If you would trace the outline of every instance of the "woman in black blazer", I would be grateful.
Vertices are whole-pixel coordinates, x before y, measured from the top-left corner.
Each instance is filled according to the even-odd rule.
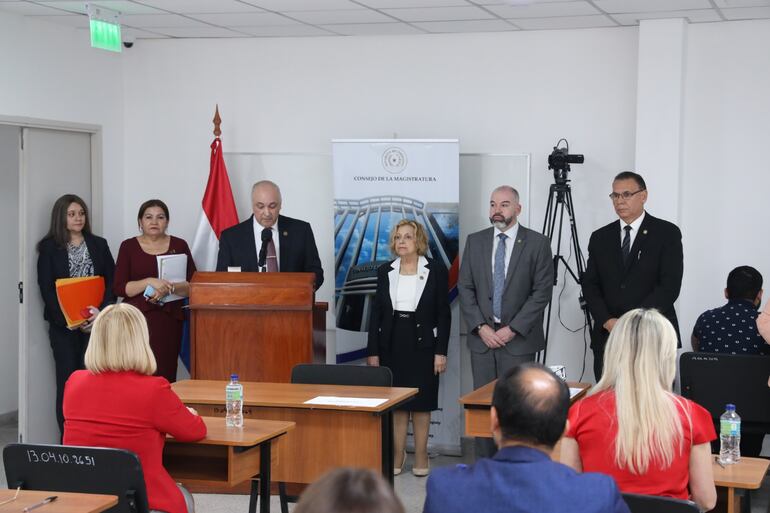
[[[372,366],[384,365],[393,371],[393,386],[419,388],[418,394],[394,414],[394,475],[402,473],[406,457],[405,448],[408,422],[411,411],[415,448],[415,461],[412,471],[415,476],[426,476],[429,472],[427,445],[430,423],[430,412],[438,407],[439,374],[445,372],[451,316],[448,297],[448,275],[445,267],[439,262],[425,258],[428,247],[427,235],[422,225],[412,220],[402,220],[393,229],[390,236],[390,249],[398,258],[378,268],[377,288],[370,319],[368,338],[368,364]]]
[[[72,194],[65,194],[56,200],[53,206],[49,231],[36,247],[39,254],[37,266],[39,286],[44,303],[44,317],[49,323],[49,336],[55,362],[57,387],[56,404],[57,421],[62,434],[64,421],[62,410],[64,386],[71,373],[84,367],[84,356],[92,323],[101,308],[113,302],[112,285],[115,264],[106,240],[91,233],[87,206],[81,198]],[[91,317],[85,324],[72,330],[68,329],[64,316],[58,304],[55,285],[56,279],[86,276],[103,276],[105,280],[105,292],[101,305],[90,305]]]

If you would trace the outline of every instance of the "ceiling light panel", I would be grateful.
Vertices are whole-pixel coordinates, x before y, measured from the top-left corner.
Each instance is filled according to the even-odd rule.
[[[495,16],[480,8],[472,6],[466,7],[449,7],[427,8],[397,9],[385,9],[382,11],[404,21],[411,22],[447,21],[462,20],[473,20],[494,19]]]

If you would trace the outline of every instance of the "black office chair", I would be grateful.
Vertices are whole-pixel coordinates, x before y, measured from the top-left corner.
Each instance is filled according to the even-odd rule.
[[[622,494],[624,500],[628,506],[631,513],[700,513],[698,506],[692,501],[673,498],[627,493]]]
[[[770,433],[770,389],[767,384],[770,374],[770,356],[735,355],[695,352],[688,352],[681,355],[680,360],[681,391],[683,396],[699,404],[709,411],[717,433],[719,433],[719,419],[728,403],[735,404],[737,413],[741,416],[741,424],[743,455],[758,455],[765,434]],[[751,493],[747,491],[743,495],[745,509],[751,511]],[[717,452],[719,448],[718,440],[712,444],[712,451]]]
[[[302,364],[298,364],[292,368],[291,383],[338,385],[361,386],[377,386],[388,387],[392,386],[392,373],[388,367],[375,367],[355,365]]]
[[[306,384],[391,387],[393,378],[390,369],[386,367],[375,367],[356,365],[310,364],[299,364],[292,367],[291,383]],[[279,494],[282,513],[288,513],[288,502],[297,502],[298,497],[287,495],[285,482],[279,482]]]
[[[19,487],[26,490],[38,490],[116,495],[119,503],[106,511],[110,513],[149,513],[148,501],[142,469],[139,459],[134,453],[125,450],[115,449],[53,445],[23,444],[12,443],[6,446],[3,451],[3,458],[7,483],[10,490]]]

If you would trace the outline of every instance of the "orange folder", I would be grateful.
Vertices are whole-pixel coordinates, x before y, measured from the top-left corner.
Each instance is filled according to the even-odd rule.
[[[87,318],[83,316],[82,311],[90,306],[98,306],[102,303],[105,290],[105,282],[103,276],[57,279],[55,283],[57,296],[59,305],[67,323],[68,328],[76,327],[86,322]]]

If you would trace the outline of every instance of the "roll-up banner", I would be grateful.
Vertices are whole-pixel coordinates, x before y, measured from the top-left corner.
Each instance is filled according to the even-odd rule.
[[[449,277],[448,295],[451,303],[456,300],[459,265],[459,140],[333,140],[334,195],[336,358],[337,363],[363,362],[365,358],[369,317],[377,283],[377,268],[395,258],[389,247],[390,230],[402,219],[416,220],[425,227],[429,240],[428,257],[445,266]],[[430,443],[433,450],[449,453],[459,453],[462,422],[458,398],[460,394],[459,320],[453,319],[450,337],[447,371],[440,377],[439,410],[432,413]]]

